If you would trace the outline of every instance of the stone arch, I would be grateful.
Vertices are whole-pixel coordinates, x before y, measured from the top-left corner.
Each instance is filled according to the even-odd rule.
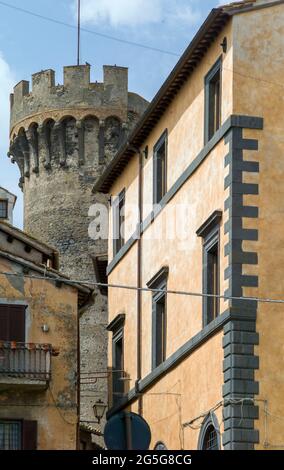
[[[84,139],[84,160],[87,165],[92,165],[97,162],[97,157],[99,153],[99,119],[94,115],[91,114],[84,116],[82,121],[83,125]]]
[[[54,130],[55,122],[53,118],[48,118],[44,120],[44,121],[41,127],[40,150],[40,160],[42,160],[45,168],[50,170],[51,166],[51,160],[55,157],[57,148],[56,143],[56,136]]]
[[[78,161],[78,130],[76,124],[76,119],[72,116],[66,116],[60,120],[61,124],[65,147],[65,157],[70,163],[74,160]],[[64,150],[61,149],[61,152],[64,153]],[[63,157],[63,155],[60,156]]]
[[[38,127],[39,127],[37,122],[32,122],[28,127],[26,133],[28,141],[30,157],[31,164],[32,170],[34,173],[38,173],[39,169],[39,144],[38,131]]]
[[[105,156],[107,161],[111,160],[114,157],[118,150],[122,141],[122,122],[118,117],[113,115],[106,118],[105,123],[104,141],[105,145]]]
[[[17,137],[16,137],[18,149],[22,156],[24,163],[24,176],[29,178],[30,174],[30,157],[29,146],[25,129],[24,127],[20,127]]]

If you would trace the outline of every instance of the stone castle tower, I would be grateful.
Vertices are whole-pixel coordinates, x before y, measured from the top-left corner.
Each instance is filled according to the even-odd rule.
[[[103,260],[107,250],[106,241],[102,240],[93,241],[88,236],[88,227],[91,220],[88,216],[89,207],[96,202],[107,203],[105,196],[91,193],[94,182],[114,156],[121,144],[144,111],[148,103],[137,94],[128,92],[128,68],[113,66],[104,66],[104,83],[90,83],[90,65],[64,66],[64,84],[55,86],[55,74],[53,70],[40,71],[32,76],[32,91],[29,91],[29,82],[22,81],[16,85],[11,96],[10,157],[13,163],[17,163],[21,175],[20,182],[24,195],[24,229],[32,235],[50,244],[59,250],[59,269],[72,278],[83,280],[89,279],[96,280],[94,265],[95,260]],[[81,420],[94,420],[92,405],[99,397],[107,403],[107,336],[105,328],[108,322],[107,307],[107,298],[104,291],[97,289],[93,304],[81,317],[81,377],[86,377],[91,372],[92,380],[90,385],[82,385],[81,402]]]

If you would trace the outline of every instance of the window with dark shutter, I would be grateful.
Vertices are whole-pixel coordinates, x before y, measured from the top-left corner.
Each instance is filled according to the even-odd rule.
[[[24,420],[23,423],[23,450],[36,450],[37,448],[37,421],[28,421]]]
[[[25,342],[25,311],[26,307],[22,305],[8,305],[0,304],[0,340],[7,341]]]
[[[167,189],[167,131],[165,131],[158,141],[154,147],[154,151],[153,164],[154,164],[153,171],[153,203],[158,204],[166,193]]]
[[[124,394],[124,334],[125,314],[118,314],[107,327],[107,330],[112,332],[112,367],[113,371],[112,376],[112,404],[114,405],[120,401]]]
[[[125,240],[124,230],[124,226],[125,214],[124,215],[125,207],[125,190],[123,190],[116,199],[113,203],[113,255],[115,256],[120,250],[124,244]]]
[[[167,307],[166,296],[168,273],[169,271],[167,266],[165,266],[147,283],[147,287],[153,289],[160,291],[158,292],[153,292],[152,299],[152,369],[154,369],[164,362],[166,358],[167,334]]]
[[[218,60],[209,72],[205,78],[205,144],[212,138],[215,133],[219,128],[221,123],[221,59]]]
[[[220,231],[220,222],[222,215],[222,211],[215,211],[197,231],[197,235],[203,238],[203,294],[207,294],[203,298],[203,326],[205,326],[213,321],[219,314],[220,276],[220,253],[219,255],[220,247],[219,237]]]

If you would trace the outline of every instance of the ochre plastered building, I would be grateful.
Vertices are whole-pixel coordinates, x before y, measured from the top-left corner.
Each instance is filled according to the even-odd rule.
[[[275,449],[284,447],[283,360],[283,304],[257,302],[254,298],[283,299],[282,267],[284,258],[282,220],[284,193],[282,182],[284,170],[283,159],[284,104],[283,95],[284,1],[245,1],[217,8],[212,11],[155,97],[130,138],[95,185],[94,190],[111,194],[108,284],[147,288],[151,291],[109,288],[109,319],[110,341],[109,366],[113,369],[112,404],[108,417],[121,410],[131,410],[140,414],[148,421],[152,432],[151,448],[186,449]],[[204,295],[165,294],[164,289]],[[132,215],[140,207],[140,218]]]
[[[57,251],[1,220],[0,225],[0,450],[72,450],[79,449],[80,401],[78,391],[79,363],[79,317],[81,309],[91,300],[92,291],[83,285],[69,284],[67,278],[58,272],[58,255]]]

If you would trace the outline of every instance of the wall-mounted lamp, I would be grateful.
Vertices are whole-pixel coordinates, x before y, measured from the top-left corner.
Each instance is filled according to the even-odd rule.
[[[103,400],[99,400],[101,399],[97,400],[93,406],[93,409],[94,415],[97,420],[98,424],[100,424],[100,422],[102,419],[104,415],[105,411],[107,407],[102,401]]]

